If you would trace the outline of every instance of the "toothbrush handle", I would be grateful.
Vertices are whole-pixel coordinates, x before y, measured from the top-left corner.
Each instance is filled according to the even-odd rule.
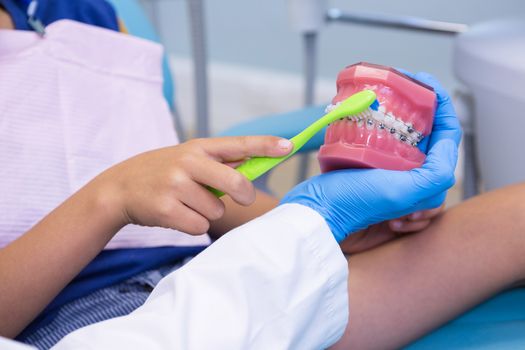
[[[291,156],[291,154],[283,157],[270,158],[272,157],[255,157],[248,160],[237,167],[236,170],[245,176],[248,180],[253,181],[271,169]],[[216,189],[210,187],[209,189],[214,195],[218,197],[223,197],[224,193]]]
[[[318,125],[318,123],[314,123],[297,135],[290,139],[294,146],[293,150],[288,155],[281,157],[255,157],[248,160],[235,169],[245,176],[248,180],[253,181],[265,173],[293,155],[312,137],[320,130],[322,129],[323,125]],[[222,197],[224,193],[214,188],[208,187],[209,190],[218,198]]]

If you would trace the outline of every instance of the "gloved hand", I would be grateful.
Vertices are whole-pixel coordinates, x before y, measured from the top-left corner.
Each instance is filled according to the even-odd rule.
[[[462,132],[449,96],[436,79],[426,73],[407,74],[433,87],[437,95],[438,104],[431,134],[423,144],[428,150],[426,160],[422,167],[407,171],[395,171],[379,169],[352,169],[335,171],[314,177],[298,185],[283,198],[281,203],[298,203],[314,209],[325,219],[337,241],[340,242],[351,233],[367,227],[372,224],[403,216],[416,211],[439,207],[444,201],[447,190],[455,183],[454,172],[458,155],[458,147]]]

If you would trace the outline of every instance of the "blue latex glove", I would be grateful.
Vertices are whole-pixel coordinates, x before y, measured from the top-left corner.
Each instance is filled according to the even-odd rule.
[[[458,148],[462,132],[449,96],[433,76],[426,73],[410,74],[406,74],[431,86],[435,89],[438,104],[431,135],[422,142],[423,151],[428,151],[426,160],[422,167],[408,171],[396,171],[377,169],[354,169],[334,171],[314,177],[298,185],[283,198],[281,203],[298,203],[314,209],[326,220],[336,240],[340,242],[350,234],[376,223],[400,217],[416,211],[439,207],[443,203],[447,190],[455,183],[454,172],[458,155]]]

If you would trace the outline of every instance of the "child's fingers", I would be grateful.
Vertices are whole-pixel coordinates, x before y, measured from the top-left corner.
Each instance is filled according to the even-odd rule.
[[[182,192],[179,192],[178,199],[187,206],[200,214],[208,220],[212,221],[220,219],[223,216],[225,208],[224,203],[204,187],[188,179]]]
[[[432,209],[422,211],[418,211],[407,216],[405,218],[409,221],[416,221],[432,219],[433,218],[443,211],[444,207],[444,205],[440,206],[440,207]]]
[[[440,214],[444,209],[444,205],[437,208],[426,210],[416,212],[391,221],[389,222],[389,226],[392,231],[399,233],[404,233],[420,231],[428,226],[433,218]]]
[[[431,220],[408,221],[396,219],[389,222],[389,226],[391,230],[397,233],[406,233],[417,232],[422,230],[429,226]]]
[[[168,205],[163,206],[157,214],[158,225],[164,227],[176,229],[189,234],[196,235],[203,234],[207,232],[209,228],[209,221],[201,215],[192,209],[186,206],[178,200],[171,200]]]
[[[283,138],[272,136],[242,136],[238,137],[228,137],[204,139],[198,139],[199,143],[206,153],[221,162],[232,162],[244,159],[248,157],[257,156],[262,156],[277,157],[284,156],[291,152],[293,148],[293,144],[288,140]]]
[[[248,160],[250,158],[246,158],[246,159],[239,160],[239,161],[223,163],[226,165],[233,168],[236,168]]]
[[[252,184],[243,174],[228,166],[210,159],[203,158],[191,166],[191,175],[193,180],[203,185],[209,186],[228,194],[237,203],[245,206],[251,204],[255,199],[255,190]]]
[[[397,238],[397,234],[390,230],[386,230],[382,223],[373,227],[350,234],[346,239],[342,241],[340,245],[344,254],[356,254],[368,250],[385,243],[393,239]]]

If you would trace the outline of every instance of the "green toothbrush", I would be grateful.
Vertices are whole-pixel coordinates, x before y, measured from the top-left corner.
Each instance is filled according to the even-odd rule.
[[[288,155],[281,157],[255,157],[248,160],[235,169],[251,181],[256,179],[282,162],[289,158],[305,145],[312,137],[326,126],[338,120],[348,116],[357,115],[363,112],[373,105],[376,100],[376,94],[370,90],[363,90],[349,97],[341,103],[335,108],[313,123],[297,135],[290,139],[293,144],[293,149]],[[208,189],[218,197],[224,196],[224,193],[213,188]]]

